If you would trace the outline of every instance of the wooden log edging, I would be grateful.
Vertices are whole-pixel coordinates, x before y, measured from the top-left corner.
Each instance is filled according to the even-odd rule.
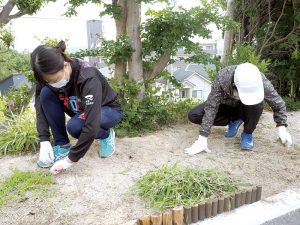
[[[173,218],[173,225],[183,225],[183,220],[184,210],[182,206],[178,206],[180,207],[177,207],[172,210]]]
[[[192,223],[192,211],[191,207],[188,207],[184,208],[184,224],[185,224],[187,225]]]
[[[138,220],[137,224],[140,225],[150,225],[150,216],[145,216],[147,217],[143,217]]]
[[[216,216],[218,212],[218,199],[214,199],[212,202],[212,217]]]
[[[230,209],[230,197],[229,196],[225,196],[224,201],[224,212],[226,212],[230,211],[231,207]]]
[[[219,198],[218,201],[218,214],[220,214],[224,212],[224,198]]]
[[[169,210],[163,213],[162,222],[163,225],[173,225],[172,211]]]
[[[156,214],[152,214],[150,217],[151,225],[161,225],[162,223],[162,214],[160,213],[154,213]]]
[[[183,208],[182,206],[176,207],[171,210],[166,211],[161,213],[155,213],[148,216],[142,217],[137,220],[137,225],[186,225],[200,221],[201,221],[207,218],[213,217],[219,214],[233,210],[240,207],[244,205],[250,204],[261,200],[262,190],[262,186],[258,184],[258,186],[244,190],[240,191],[229,196],[225,196],[208,200],[192,206]]]
[[[205,215],[205,203],[200,203],[198,207],[198,221],[204,220],[206,218]]]
[[[192,216],[191,214],[192,218],[192,223],[195,223],[199,221],[198,217],[199,219],[199,209],[198,205],[194,205],[193,207],[192,205]]]

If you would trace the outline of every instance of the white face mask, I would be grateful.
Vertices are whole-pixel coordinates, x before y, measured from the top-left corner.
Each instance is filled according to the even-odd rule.
[[[55,83],[50,84],[52,87],[57,88],[61,88],[65,86],[66,86],[69,81],[69,79],[63,79],[65,78],[62,79],[59,81]],[[66,78],[66,73],[65,76]]]

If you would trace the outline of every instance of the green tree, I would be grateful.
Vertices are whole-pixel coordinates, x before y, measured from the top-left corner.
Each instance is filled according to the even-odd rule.
[[[236,44],[231,55],[229,55],[229,64],[232,65],[238,65],[242,63],[248,62],[253,64],[257,66],[259,70],[263,73],[267,73],[268,71],[268,67],[270,60],[266,59],[267,60],[261,60],[261,56],[255,53],[255,51],[254,47],[248,44],[241,45],[237,44]]]
[[[247,43],[254,47],[254,51],[261,56],[261,59],[270,59],[269,70],[269,76],[273,81],[279,91],[283,95],[288,95],[293,98],[296,98],[296,95],[299,94],[300,81],[299,77],[300,69],[299,46],[300,46],[300,4],[299,0],[287,0],[279,1],[271,0],[267,1],[259,0],[251,0],[247,1],[243,0],[235,0],[235,8],[234,19],[240,23],[240,27],[236,33],[235,39],[235,43],[242,44]]]
[[[117,49],[110,55],[116,59],[108,61],[115,63],[115,76],[122,84],[122,78],[128,70],[129,79],[137,83],[141,83],[140,90],[138,94],[139,100],[144,97],[145,88],[143,84],[145,80],[157,77],[171,61],[171,57],[176,54],[176,50],[180,47],[184,47],[187,53],[194,53],[193,57],[187,60],[196,60],[205,63],[210,59],[204,53],[199,45],[191,41],[191,38],[196,36],[209,39],[211,31],[206,26],[211,23],[215,23],[220,28],[226,25],[231,25],[220,13],[220,1],[215,0],[208,2],[203,0],[199,2],[199,6],[187,10],[183,8],[176,9],[174,8],[168,8],[158,11],[149,10],[147,13],[148,19],[145,23],[141,23],[141,4],[145,3],[149,4],[157,2],[169,2],[166,0],[145,0],[141,1],[131,0],[112,0],[110,4],[103,4],[105,9],[102,13],[111,15],[115,20],[117,35],[115,42],[109,42],[124,48],[123,50]],[[89,2],[99,3],[99,1],[89,0],[69,0],[70,6],[67,15],[76,15],[76,7]],[[107,42],[102,43],[104,49],[109,49],[104,46]],[[116,57],[116,53],[122,56],[123,57]],[[123,53],[130,51],[129,55]],[[123,56],[128,57],[126,60]],[[199,55],[196,58],[195,54]]]
[[[13,43],[14,39],[14,37],[11,31],[10,30],[5,28],[3,24],[0,24],[0,43],[1,49],[0,54],[6,51],[7,51],[7,49],[11,47]]]
[[[0,62],[0,80],[2,80],[14,73],[22,73],[30,70],[29,61],[29,54],[28,52],[24,52],[20,53],[15,50],[11,49],[7,49],[3,47],[4,48],[0,48],[4,51],[1,53]],[[3,50],[6,49],[5,51]]]
[[[0,50],[0,54],[4,52],[13,45],[14,36],[10,30],[5,28],[5,25],[11,21],[13,19],[15,19],[27,14],[29,15],[33,15],[34,14],[47,3],[57,1],[55,0],[0,0]],[[14,12],[14,14],[11,13]]]
[[[34,14],[41,8],[46,4],[49,2],[53,2],[56,0],[5,0],[0,0],[0,5],[4,4],[4,5],[0,7],[0,24],[6,24],[13,19],[15,19],[27,14],[29,15],[33,15]],[[14,8],[18,10],[15,12]],[[14,12],[14,14],[11,13]]]
[[[231,55],[233,39],[234,31],[229,29],[225,31],[224,36],[224,52],[221,58],[221,63],[225,65],[229,64],[228,63],[228,60],[230,53]],[[233,17],[234,9],[234,0],[228,0],[227,3],[226,12],[226,16],[230,17],[231,18]]]
[[[56,47],[58,42],[61,40],[57,38],[44,37],[46,38],[41,39],[37,37],[35,37],[40,43],[42,45],[47,45],[52,47]],[[69,39],[65,39],[67,40],[64,40],[67,44],[68,40]]]

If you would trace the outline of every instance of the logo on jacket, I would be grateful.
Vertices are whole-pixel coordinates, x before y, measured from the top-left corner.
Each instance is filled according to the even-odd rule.
[[[80,106],[80,104],[81,100],[76,96],[71,96],[69,97],[65,97],[64,100],[64,106],[69,109],[71,110],[75,113],[81,112],[82,110]]]
[[[85,101],[86,105],[90,105],[94,104],[93,99],[93,95],[87,95],[85,96],[86,102]]]

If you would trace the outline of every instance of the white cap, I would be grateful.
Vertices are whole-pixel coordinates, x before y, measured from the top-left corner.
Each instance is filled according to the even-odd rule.
[[[264,97],[264,90],[262,78],[261,74],[258,68],[254,65],[250,63],[245,63],[238,65],[235,71],[234,77],[234,81],[235,85],[237,88],[240,99],[243,104],[248,105],[254,105],[259,103],[263,101]]]

